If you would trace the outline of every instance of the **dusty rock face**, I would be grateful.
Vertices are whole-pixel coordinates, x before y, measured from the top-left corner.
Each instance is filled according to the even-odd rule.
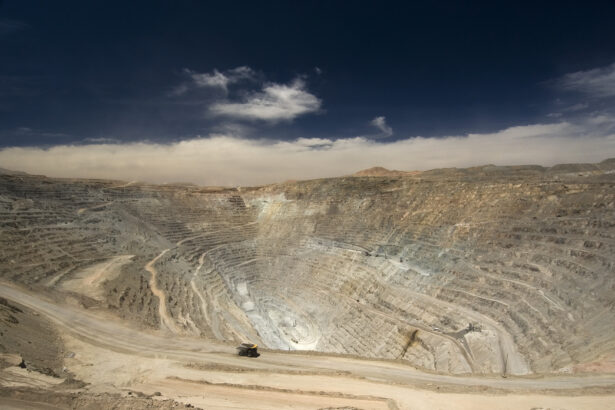
[[[252,189],[211,189],[177,185],[156,186],[109,181],[60,180],[26,175],[0,175],[0,275],[6,280],[65,294],[86,306],[106,307],[141,325],[224,340],[251,341],[275,349],[303,349],[407,360],[418,366],[443,372],[512,373],[548,372],[595,360],[615,352],[615,276],[615,160],[598,164],[564,165],[553,167],[486,167],[438,170],[412,175],[380,177],[353,177],[297,182]]]
[[[61,339],[51,323],[27,308],[11,302],[0,297],[0,369],[10,365],[17,366],[55,377],[62,375],[63,362],[62,358],[63,350]]]

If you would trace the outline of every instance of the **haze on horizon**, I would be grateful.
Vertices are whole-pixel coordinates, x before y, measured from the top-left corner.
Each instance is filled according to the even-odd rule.
[[[508,165],[596,162],[615,156],[615,54],[609,45],[615,43],[615,30],[609,17],[615,12],[614,3],[596,1],[582,7],[566,4],[517,4],[504,7],[481,1],[467,7],[450,1],[431,5],[368,4],[351,8],[328,2],[226,5],[209,5],[187,1],[84,4],[80,2],[0,1],[0,41],[3,45],[0,63],[0,167],[55,177],[109,178],[150,182],[188,182],[204,185],[259,185],[287,180],[341,176],[375,166],[410,171],[489,164]]]

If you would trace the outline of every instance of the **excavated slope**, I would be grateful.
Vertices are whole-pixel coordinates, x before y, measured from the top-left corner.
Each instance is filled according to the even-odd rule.
[[[533,166],[435,170],[415,175],[380,177],[351,177],[297,182],[250,189],[203,188],[183,185],[152,185],[99,180],[64,180],[6,172],[0,175],[0,276],[7,280],[77,300],[85,306],[108,308],[139,325],[161,328],[171,332],[238,342],[249,340],[271,348],[312,350],[405,360],[424,368],[453,373],[502,373],[521,374],[575,369],[577,365],[601,360],[615,354],[615,159],[596,164],[564,165],[548,168]]]

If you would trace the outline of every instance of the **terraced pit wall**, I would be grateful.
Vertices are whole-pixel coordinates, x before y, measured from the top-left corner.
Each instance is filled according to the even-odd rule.
[[[108,308],[138,325],[165,329],[171,332],[237,342],[249,340],[272,349],[313,350],[401,360],[438,372],[518,374],[574,370],[577,366],[615,355],[615,218],[615,160],[597,164],[542,167],[485,167],[431,171],[412,176],[335,178],[240,189],[204,188],[186,185],[153,185],[97,180],[64,180],[17,174],[0,175],[0,274],[4,279],[77,300],[85,306]]]

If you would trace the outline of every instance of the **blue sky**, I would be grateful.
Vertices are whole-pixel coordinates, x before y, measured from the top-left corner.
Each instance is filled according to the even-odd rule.
[[[615,1],[561,2],[371,2],[313,1],[309,2],[97,1],[5,1],[0,3],[0,166],[51,175],[142,179],[157,182],[186,181],[204,184],[258,184],[283,180],[342,175],[375,165],[409,170],[491,163],[504,164],[597,161],[615,155]]]

